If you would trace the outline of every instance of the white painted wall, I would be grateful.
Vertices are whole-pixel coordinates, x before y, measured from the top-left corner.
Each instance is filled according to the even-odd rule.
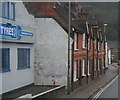
[[[55,81],[55,85],[63,85],[67,84],[67,73],[68,63],[67,65],[68,59],[68,36],[66,32],[63,29],[54,19],[50,18],[36,18],[36,21],[35,19],[37,29],[36,33],[37,35],[36,39],[35,52],[35,84],[40,85],[53,85],[53,81]]]
[[[11,70],[10,72],[0,73],[0,78],[3,80],[1,80],[2,82],[0,82],[1,83],[2,83],[2,94],[3,93],[19,88],[26,85],[30,84],[34,82],[34,57],[33,59],[34,55],[34,48],[32,44],[23,44],[7,43],[3,43],[2,46],[2,48],[10,48],[10,70]],[[17,62],[18,62],[17,59],[17,48],[30,48],[30,56],[31,56],[30,60],[30,64],[31,68],[23,69],[21,70],[17,70],[18,65]],[[1,74],[2,74],[2,78],[1,78]]]
[[[30,84],[34,82],[34,45],[32,44],[24,44],[8,43],[10,42],[6,43],[1,43],[0,41],[0,48],[10,48],[10,67],[11,71],[9,72],[4,73],[0,73],[0,94],[16,89],[26,85]],[[4,23],[11,23],[13,25],[19,25],[23,27],[29,31],[30,32],[32,31],[35,35],[35,31],[34,26],[35,28],[34,21],[34,17],[30,15],[29,14],[26,9],[22,3],[23,2],[16,2],[16,20],[14,21],[9,20],[2,18],[0,18],[0,21]],[[17,48],[30,48],[30,54],[31,52],[30,56],[31,56],[30,60],[30,64],[31,68],[21,70],[17,70]],[[32,39],[28,40],[31,41],[31,40]]]

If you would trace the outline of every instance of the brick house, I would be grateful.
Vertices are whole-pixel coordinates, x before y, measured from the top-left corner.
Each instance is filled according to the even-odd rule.
[[[106,60],[105,53],[106,52],[105,49],[106,48],[105,45],[106,45],[104,41],[104,35],[99,26],[97,23],[90,22],[88,19],[88,12],[87,8],[84,7],[84,8],[81,7],[79,8],[80,12],[76,12],[79,17],[80,15],[80,17],[79,21],[82,22],[83,20],[82,26],[79,27],[80,28],[82,27],[83,30],[80,32],[81,31],[74,32],[74,64],[72,69],[73,71],[72,76],[73,78],[71,83],[73,83],[73,85],[72,89],[76,88],[77,87],[82,84],[87,83],[93,79],[93,80],[97,78],[105,72],[105,58]],[[88,25],[86,25],[87,20],[89,21]],[[87,35],[88,37],[88,45],[87,42]],[[87,48],[87,44],[88,46],[88,51]]]

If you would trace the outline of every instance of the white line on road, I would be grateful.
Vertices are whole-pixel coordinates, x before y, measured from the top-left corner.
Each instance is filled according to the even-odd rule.
[[[115,78],[102,88],[101,89],[92,99],[92,100],[96,100],[105,90],[113,84],[118,77],[118,74]]]

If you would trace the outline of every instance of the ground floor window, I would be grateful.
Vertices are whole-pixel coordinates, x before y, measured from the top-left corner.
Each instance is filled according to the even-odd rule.
[[[82,76],[86,76],[85,71],[85,59],[82,59]]]
[[[98,72],[100,69],[100,59],[98,59]]]
[[[74,63],[74,82],[78,80],[78,60],[75,60]]]
[[[94,71],[96,71],[96,61],[97,61],[95,57],[94,62]]]
[[[0,72],[9,72],[10,70],[10,49],[8,48],[0,48]]]
[[[18,69],[21,69],[30,68],[30,49],[28,48],[18,48]]]
[[[90,73],[90,60],[88,60],[88,74],[87,72],[88,76],[92,75]]]

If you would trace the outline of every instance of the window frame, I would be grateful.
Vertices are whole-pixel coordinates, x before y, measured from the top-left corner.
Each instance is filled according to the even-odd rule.
[[[100,71],[100,57],[98,60],[98,71]]]
[[[97,64],[97,58],[95,58],[94,61],[94,70],[96,73],[97,70],[97,66],[96,68]]]
[[[83,33],[82,42],[82,48],[85,49],[86,47],[86,35],[87,34]]]
[[[1,2],[2,8],[1,12],[2,14],[0,17],[3,18],[10,20],[15,21],[15,14],[16,16],[15,7],[16,9],[15,4],[17,3],[11,2]],[[7,12],[8,16],[5,16],[5,3],[9,4],[7,6],[8,11]],[[11,5],[13,5],[13,18],[11,18],[10,14],[11,16]]]
[[[75,83],[78,79],[78,60],[74,60],[74,81]]]
[[[10,19],[15,21],[15,3],[11,2],[10,5],[9,11],[10,10],[11,12],[11,5],[13,5],[13,18],[10,18],[11,16],[10,17],[11,13],[9,13],[9,17]]]
[[[30,48],[17,48],[17,70],[19,70],[31,68],[30,63]],[[28,50],[28,54],[27,52],[28,56],[27,54],[28,58],[27,60],[29,60],[25,62],[29,62],[27,64],[29,65],[25,66],[23,65],[21,68],[19,65],[19,50],[25,51],[23,50]],[[21,61],[21,60],[20,59],[20,61]]]
[[[87,71],[88,76],[92,75],[90,73],[90,59],[88,59],[88,73]]]
[[[78,33],[74,33],[74,50],[78,50]]]
[[[4,67],[3,69],[2,62],[1,60],[0,74],[1,73],[10,72],[11,71],[10,68],[10,48],[0,48],[1,55],[4,49],[6,52],[8,49],[8,66],[4,66]],[[1,58],[2,59],[2,55]]]
[[[82,74],[81,72],[82,76],[86,76],[85,71],[85,58],[83,58],[82,61]]]
[[[2,3],[2,16],[3,18],[7,18],[8,20],[9,16],[9,2],[0,2]],[[5,4],[7,3],[7,12],[6,13],[5,11]],[[6,14],[7,13],[8,16],[5,16],[5,12]]]

